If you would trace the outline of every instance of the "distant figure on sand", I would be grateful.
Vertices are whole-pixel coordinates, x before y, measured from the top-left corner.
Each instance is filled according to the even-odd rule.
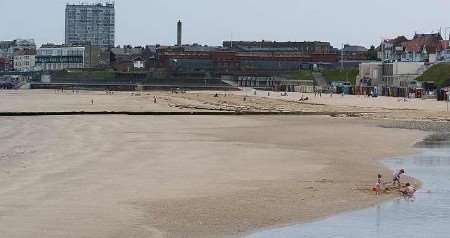
[[[380,174],[378,174],[376,186],[375,185],[376,191],[376,195],[381,195],[383,189],[384,183],[383,176]]]
[[[92,98],[91,100],[91,105],[95,104],[94,103],[94,100]]]
[[[158,103],[157,102],[157,98],[158,97],[154,96],[154,104]]]
[[[309,99],[309,97],[307,97],[305,98],[302,94],[302,97],[298,100],[301,102],[310,100]]]
[[[416,188],[409,183],[406,183],[405,187],[401,189],[400,190],[400,191],[404,196],[409,197],[413,197],[416,191],[417,191]]]
[[[400,181],[401,175],[405,174],[405,170],[403,169],[401,169],[397,171],[393,174],[393,184],[395,187],[396,183],[400,186],[401,185]]]

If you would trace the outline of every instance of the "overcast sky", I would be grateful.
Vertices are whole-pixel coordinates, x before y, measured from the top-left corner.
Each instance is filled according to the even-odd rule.
[[[379,43],[382,39],[402,34],[410,37],[416,32],[436,32],[442,27],[443,33],[450,24],[450,0],[277,0],[166,0],[116,0],[116,44],[144,45],[149,44],[174,44],[176,40],[176,21],[182,19],[184,26],[183,43],[196,43],[212,45],[220,45],[223,40],[245,40],[305,41],[313,40],[330,41],[336,47],[340,47],[343,43],[358,44],[366,46]],[[0,0],[0,40],[20,38],[35,38],[38,44],[49,42],[60,43],[64,42],[64,9],[67,2],[78,4],[79,0]],[[80,0],[87,3],[95,1]]]

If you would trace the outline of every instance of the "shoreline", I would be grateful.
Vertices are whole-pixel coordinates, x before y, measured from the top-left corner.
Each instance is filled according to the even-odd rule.
[[[396,230],[395,228],[403,224],[428,224],[427,234],[434,234],[438,237],[446,237],[445,232],[435,232],[436,229],[445,229],[445,222],[435,223],[433,219],[427,219],[431,216],[442,211],[442,207],[447,208],[448,200],[445,195],[437,184],[438,181],[448,183],[448,174],[444,173],[433,174],[437,170],[443,170],[448,171],[448,152],[450,147],[448,145],[443,147],[422,149],[416,155],[388,159],[384,161],[385,165],[395,170],[399,164],[400,164],[413,174],[423,181],[423,188],[418,190],[414,199],[406,199],[400,196],[393,201],[386,201],[371,207],[359,210],[351,211],[300,224],[294,224],[286,226],[276,227],[260,230],[255,233],[251,233],[240,238],[284,237],[288,238],[301,237],[331,237],[336,236],[343,237],[347,237],[357,233],[364,237],[386,236],[391,237],[394,231],[396,236],[403,234],[403,230]],[[408,236],[415,237],[419,237],[423,228],[412,226],[416,228],[412,231],[409,229]],[[417,210],[421,210],[422,216],[417,216]],[[432,228],[428,227],[433,224],[437,224]],[[373,222],[376,216],[376,223]],[[443,160],[445,164],[440,164]],[[424,216],[428,217],[423,220]]]
[[[349,208],[349,209],[338,213],[315,218],[306,221],[300,222],[294,222],[287,224],[283,224],[275,225],[247,232],[241,235],[225,236],[225,238],[244,238],[251,235],[266,231],[277,229],[281,229],[290,227],[295,226],[300,226],[313,223],[322,221],[332,217],[357,211],[375,207],[376,206],[385,203],[390,202],[396,199],[401,198],[401,195],[392,193],[393,194],[386,194],[381,197],[370,206]],[[390,156],[386,158],[380,158],[376,159],[380,169],[386,169],[395,172],[381,161],[386,161],[395,159],[394,157],[400,156],[405,157],[409,155],[417,155],[417,150],[415,153],[411,153],[397,154]],[[407,180],[409,182],[414,184],[418,190],[423,187],[423,182],[416,178],[409,176],[404,176],[403,181]],[[423,142],[429,138],[433,138],[436,133],[430,133],[422,137],[421,142]],[[418,147],[420,142],[418,142],[410,148],[416,150],[423,148]],[[419,129],[412,129],[398,128],[396,129],[415,130]],[[366,191],[369,193],[371,191]]]
[[[443,144],[449,146],[450,139],[448,132],[438,132],[434,129],[433,125],[429,125],[430,122],[424,122],[427,123],[425,126],[416,123],[414,128],[405,128],[405,125],[396,127],[388,127],[393,128],[409,130],[420,130],[429,132],[428,135],[424,135],[422,139],[410,148],[418,150],[426,148],[436,148],[434,147],[441,148]],[[388,195],[384,195],[384,197],[380,197],[380,200],[376,202],[371,206],[362,208],[351,208],[348,210],[340,213],[322,217],[299,223],[294,222],[289,224],[284,224],[276,225],[248,232],[242,235],[231,236],[228,238],[244,238],[253,234],[256,234],[261,232],[268,231],[275,229],[281,229],[290,227],[295,226],[300,226],[317,222],[336,216],[357,211],[375,207],[377,205],[393,201],[395,199],[401,198],[400,194],[392,194]],[[384,161],[394,160],[396,156],[407,157],[409,154],[407,153],[405,154],[400,154],[381,159],[377,159],[381,167],[388,169],[394,172],[391,168],[387,167]],[[409,176],[405,176],[402,181],[406,180],[411,183],[415,183],[414,184],[418,191],[423,187],[423,182],[415,177]],[[409,155],[413,156],[419,154],[416,152]],[[434,124],[440,124],[440,122],[434,122]]]

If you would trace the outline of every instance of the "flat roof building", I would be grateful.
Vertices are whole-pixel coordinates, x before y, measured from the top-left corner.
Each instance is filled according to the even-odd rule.
[[[113,3],[106,3],[102,4],[66,4],[65,21],[65,43],[68,45],[90,45],[105,48],[112,48],[115,44],[115,8]]]
[[[67,47],[59,45],[44,45],[37,50],[36,62],[36,66],[38,70],[49,71],[58,71],[66,69],[81,69],[85,67],[85,47]]]

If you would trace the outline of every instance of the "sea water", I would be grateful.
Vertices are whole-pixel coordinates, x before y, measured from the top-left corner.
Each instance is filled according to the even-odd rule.
[[[397,238],[401,237],[416,238],[450,238],[450,148],[437,148],[431,149],[420,149],[420,153],[410,156],[385,160],[386,165],[393,169],[405,168],[407,174],[416,178],[423,182],[423,186],[417,193],[414,199],[399,198],[368,209],[346,213],[315,222],[282,228],[263,231],[244,237],[247,238],[353,238]]]

